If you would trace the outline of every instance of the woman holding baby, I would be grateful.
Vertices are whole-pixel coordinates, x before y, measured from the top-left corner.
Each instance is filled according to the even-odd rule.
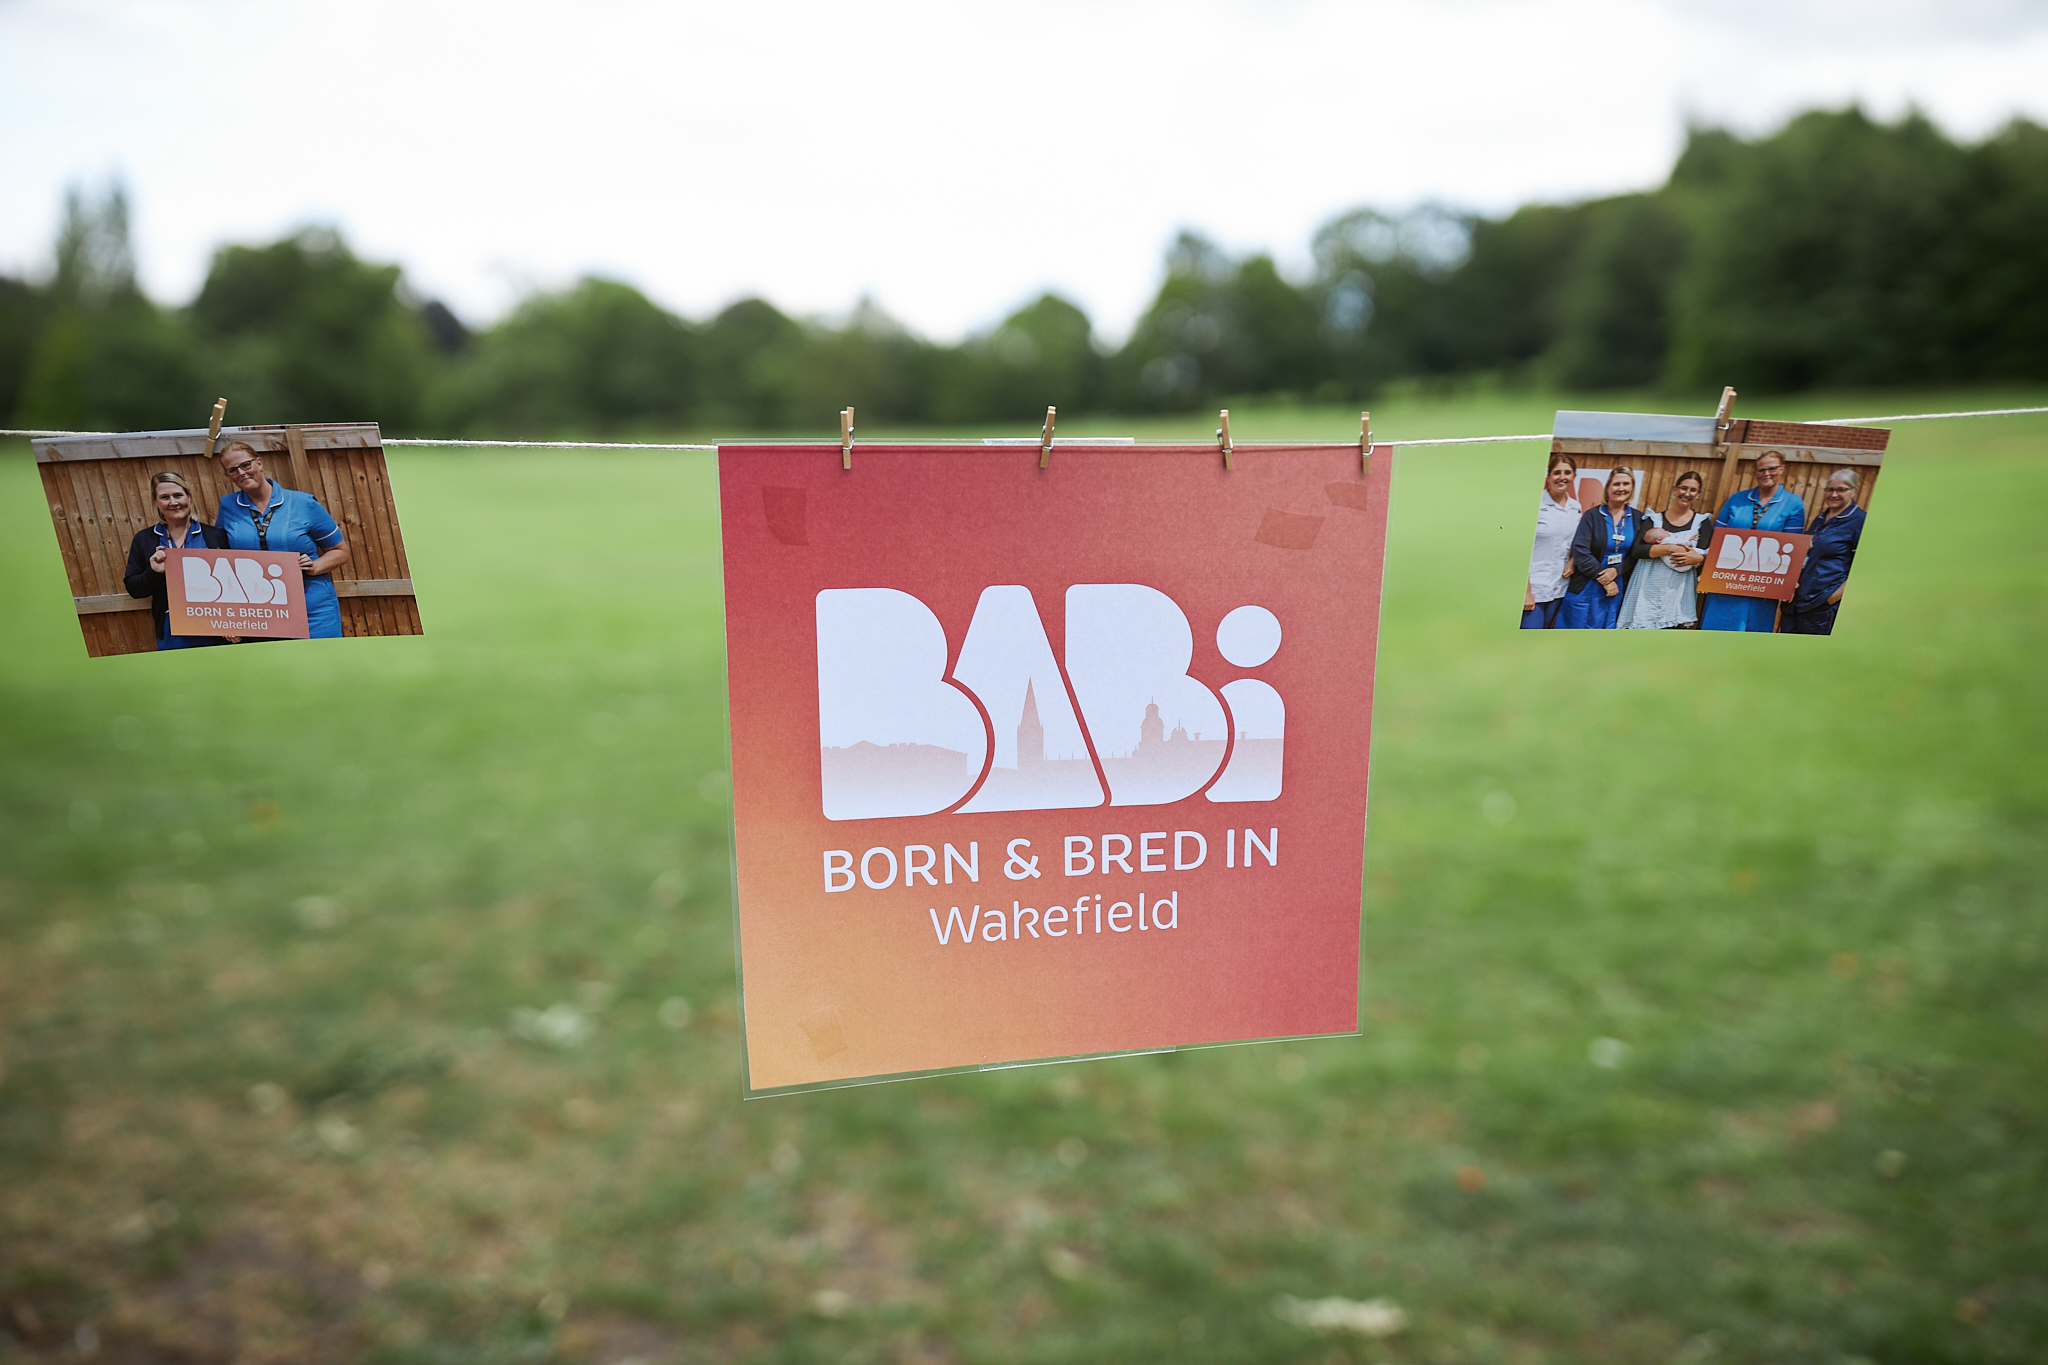
[[[1629,553],[1636,562],[1620,610],[1618,624],[1621,629],[1667,629],[1697,626],[1696,589],[1698,570],[1706,555],[1697,545],[1714,518],[1695,509],[1704,485],[1700,474],[1688,470],[1675,481],[1663,512],[1646,512],[1646,528]]]

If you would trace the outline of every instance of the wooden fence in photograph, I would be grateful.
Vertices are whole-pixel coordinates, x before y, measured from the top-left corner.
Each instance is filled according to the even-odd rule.
[[[1855,468],[1859,481],[1857,501],[1868,512],[1890,432],[1886,429],[1736,419],[1728,432],[1728,443],[1719,447],[1689,443],[1607,439],[1553,438],[1551,451],[1572,453],[1581,470],[1625,467],[1641,472],[1634,505],[1662,512],[1672,485],[1685,471],[1700,473],[1705,486],[1696,507],[1713,512],[1734,493],[1754,486],[1754,461],[1766,452],[1777,452],[1786,462],[1783,486],[1800,497],[1810,517],[1819,510],[1825,481],[1841,468]],[[1581,501],[1588,509],[1600,500],[1596,490],[1592,501]]]
[[[88,653],[92,657],[155,650],[150,600],[130,597],[122,580],[132,536],[160,520],[150,496],[149,477],[158,472],[177,472],[194,491],[194,519],[215,523],[220,499],[234,491],[208,448],[206,429],[37,439],[34,450]],[[418,635],[422,630],[377,424],[352,423],[222,428],[219,441],[242,440],[258,452],[272,481],[315,496],[339,525],[351,550],[350,562],[333,573],[345,636]]]

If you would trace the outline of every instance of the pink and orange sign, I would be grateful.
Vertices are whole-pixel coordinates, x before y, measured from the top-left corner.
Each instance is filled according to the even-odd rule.
[[[1783,531],[1759,531],[1732,527],[1716,529],[1700,578],[1699,591],[1788,601],[1794,596],[1812,539],[1808,534]]]
[[[720,449],[738,925],[749,1094],[1036,1060],[1357,1030],[1361,884],[1375,659],[1392,451],[1342,446],[1238,447],[1228,471],[1215,448],[1060,444],[1045,469],[1034,446],[859,446],[847,471],[836,444]]]
[[[303,582],[298,553],[231,549],[167,550],[165,568],[170,634],[189,636],[203,635],[305,639],[310,637]]]

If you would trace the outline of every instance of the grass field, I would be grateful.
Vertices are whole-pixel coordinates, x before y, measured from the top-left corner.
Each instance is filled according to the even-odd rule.
[[[0,841],[0,1361],[835,1361],[2030,1362],[2048,1358],[2048,783],[2041,669],[2048,647],[2035,509],[2048,504],[2048,418],[1900,425],[1834,640],[1515,633],[1539,456],[1530,446],[1415,449],[1398,467],[1376,732],[1363,1035],[933,1080],[741,1104],[729,901],[713,462],[700,454],[390,453],[427,637],[87,661],[24,442],[1,446],[0,486],[22,515],[0,545]],[[1548,430],[1550,395],[1401,400],[1374,412],[1381,437]],[[1746,415],[1802,417],[2044,402],[2037,394],[1947,393],[1745,403]],[[1390,1299],[1406,1324],[1385,1336],[1300,1325],[1282,1298]],[[1355,413],[1236,408],[1235,438],[1356,435]],[[1210,420],[1092,428],[1207,437]]]

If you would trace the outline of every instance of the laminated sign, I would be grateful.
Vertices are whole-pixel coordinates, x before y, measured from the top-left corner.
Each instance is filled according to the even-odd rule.
[[[720,449],[738,930],[748,1091],[757,1094],[958,1068],[1357,1030],[1361,882],[1375,661],[1391,449],[1362,464],[1358,446],[1236,447],[1231,469],[1213,448],[1060,444],[1045,463],[1031,447],[860,446],[845,469],[839,445]]]
[[[299,553],[224,549],[172,549],[167,551],[165,571],[170,632],[175,635],[211,635],[307,639],[309,627]]]
[[[1717,532],[1700,576],[1701,591],[1781,600],[1793,598],[1813,537],[1791,532],[1760,532],[1734,528]]]

